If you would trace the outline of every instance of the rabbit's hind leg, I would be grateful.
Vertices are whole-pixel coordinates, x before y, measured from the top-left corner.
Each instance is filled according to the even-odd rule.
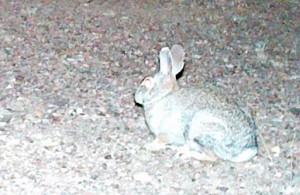
[[[233,156],[230,153],[230,152],[227,147],[220,143],[220,141],[216,139],[211,136],[206,134],[207,135],[202,135],[195,138],[194,137],[194,142],[206,153],[212,155],[211,153],[213,153],[223,160],[231,160],[229,159]]]
[[[178,147],[176,155],[182,159],[191,159],[191,158],[196,160],[203,161],[215,161],[217,160],[217,156],[212,153],[209,153],[197,150],[197,151],[191,149],[189,145],[183,145],[185,146]]]
[[[207,135],[203,135],[200,137],[195,138],[195,142],[205,149],[207,149],[214,152],[217,156],[224,160],[227,160],[233,162],[244,162],[249,160],[254,157],[257,153],[259,148],[255,147],[251,147],[245,148],[238,145],[237,143],[233,142],[227,142],[224,140],[220,141],[215,139],[211,136]]]

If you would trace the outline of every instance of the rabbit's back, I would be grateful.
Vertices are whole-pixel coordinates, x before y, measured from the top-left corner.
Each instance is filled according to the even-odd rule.
[[[220,92],[213,91],[208,88],[202,89],[196,86],[185,88],[181,88],[177,91],[164,100],[170,107],[174,106],[173,110],[178,112],[182,112],[182,116],[187,118],[185,119],[190,121],[190,123],[196,124],[207,123],[212,125],[217,124],[224,127],[223,131],[226,133],[238,135],[244,132],[251,132],[256,129],[254,119],[251,115],[250,111],[243,105],[238,103],[231,97]]]

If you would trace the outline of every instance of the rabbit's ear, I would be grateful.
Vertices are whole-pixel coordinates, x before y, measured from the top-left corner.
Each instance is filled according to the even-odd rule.
[[[172,58],[171,53],[168,47],[165,47],[161,49],[160,54],[160,59],[159,72],[163,74],[169,74],[171,71]]]
[[[171,49],[172,65],[172,73],[174,76],[178,74],[183,68],[184,64],[184,57],[185,53],[183,47],[179,45],[174,45]]]

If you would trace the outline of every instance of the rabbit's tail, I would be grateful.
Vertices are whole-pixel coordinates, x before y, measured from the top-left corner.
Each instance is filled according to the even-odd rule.
[[[252,148],[247,148],[247,149],[242,151],[241,153],[236,156],[232,157],[233,158],[227,159],[233,162],[244,162],[249,160],[253,158],[258,152],[258,147],[250,147]]]

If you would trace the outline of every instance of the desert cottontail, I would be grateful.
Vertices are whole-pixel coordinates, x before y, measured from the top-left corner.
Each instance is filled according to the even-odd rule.
[[[184,88],[179,87],[175,76],[183,69],[184,63],[184,49],[179,45],[174,45],[170,51],[168,47],[162,48],[159,55],[160,63],[157,73],[153,76],[145,77],[135,93],[135,101],[143,106],[146,122],[152,133],[164,143],[179,146],[186,145],[193,151],[201,153],[210,153],[224,160],[228,160],[234,162],[241,162],[249,160],[256,155],[258,151],[257,138],[255,130],[256,126],[253,118],[247,110],[240,107],[231,99],[206,87],[202,88],[196,86]]]

